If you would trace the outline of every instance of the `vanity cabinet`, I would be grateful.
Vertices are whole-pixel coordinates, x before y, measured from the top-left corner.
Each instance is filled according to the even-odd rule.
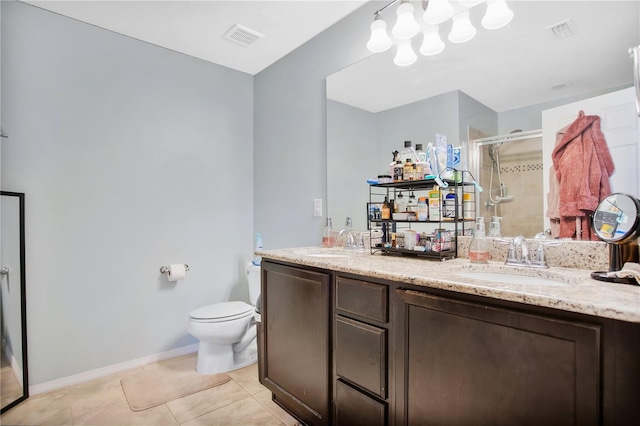
[[[330,337],[330,274],[326,272],[278,264],[263,260],[261,279],[262,321],[260,333],[260,382],[272,391],[274,401],[306,424],[311,425],[331,425],[330,415],[331,388],[330,383],[331,342]]]
[[[405,330],[399,349],[399,370],[404,372],[396,377],[405,404],[399,424],[547,425],[599,425],[601,329],[600,325],[564,321],[439,297],[413,291],[397,290],[398,297],[402,304],[400,329]]]
[[[274,401],[307,425],[600,425],[640,425],[640,324],[437,289],[269,260],[262,260],[262,319],[259,348],[261,382],[272,391]]]
[[[334,357],[334,416],[336,425],[363,425],[370,426],[387,424],[388,412],[388,328],[389,310],[388,285],[340,276],[335,278]]]

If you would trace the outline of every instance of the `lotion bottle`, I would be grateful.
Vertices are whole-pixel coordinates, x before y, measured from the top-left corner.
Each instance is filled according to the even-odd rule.
[[[483,217],[478,217],[476,221],[473,238],[470,244],[468,253],[470,261],[473,263],[477,263],[484,264],[488,263],[489,255],[488,246],[488,242],[485,235],[485,226]]]

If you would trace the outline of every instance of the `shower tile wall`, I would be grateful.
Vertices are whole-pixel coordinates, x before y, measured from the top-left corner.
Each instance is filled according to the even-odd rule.
[[[532,237],[537,233],[543,231],[543,195],[543,182],[542,141],[540,137],[526,140],[504,143],[498,148],[501,178],[502,182],[506,184],[507,194],[514,196],[513,201],[491,206],[487,206],[490,183],[492,161],[489,152],[489,146],[482,146],[480,153],[480,182],[485,191],[480,194],[480,216],[484,216],[488,228],[490,216],[502,216],[502,235],[507,236],[523,235],[527,237]],[[493,198],[500,194],[497,173],[494,168],[492,191]]]

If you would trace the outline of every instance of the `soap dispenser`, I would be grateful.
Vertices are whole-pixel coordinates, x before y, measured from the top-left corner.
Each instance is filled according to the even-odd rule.
[[[492,237],[501,237],[501,234],[500,221],[503,217],[493,216],[492,216],[490,221],[490,225],[489,229],[488,234],[487,236]]]
[[[478,217],[476,221],[473,238],[470,244],[468,253],[470,261],[473,263],[479,263],[486,264],[489,258],[488,243],[485,234],[485,226],[483,217]]]
[[[335,237],[333,233],[332,225],[332,221],[330,217],[327,217],[326,222],[326,224],[324,228],[322,240],[322,245],[325,247],[333,247],[335,244]]]

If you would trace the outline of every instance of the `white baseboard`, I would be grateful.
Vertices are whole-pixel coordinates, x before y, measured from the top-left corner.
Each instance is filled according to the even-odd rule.
[[[128,361],[96,369],[66,377],[30,386],[29,391],[30,395],[35,395],[90,381],[123,371],[143,366],[155,362],[179,356],[197,352],[198,348],[198,343],[190,345]]]
[[[5,340],[3,342],[3,346],[5,349],[5,357],[10,360],[12,370],[15,377],[18,383],[21,388],[23,385],[23,375],[21,366],[17,360],[14,356],[10,347]]]

